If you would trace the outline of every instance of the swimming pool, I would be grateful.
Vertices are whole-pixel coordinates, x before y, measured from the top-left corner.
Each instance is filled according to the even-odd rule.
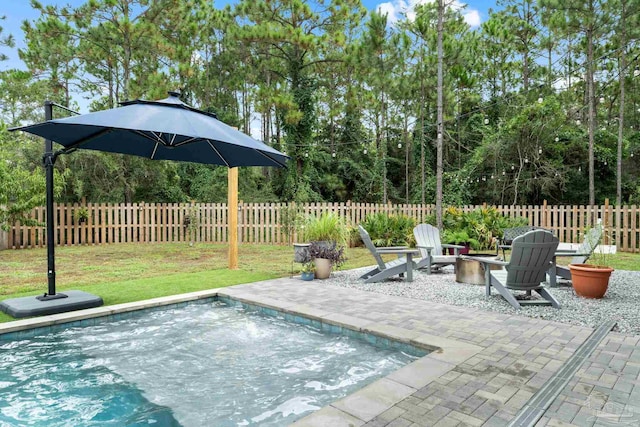
[[[286,425],[346,395],[416,359],[416,357],[393,349],[375,347],[362,340],[339,334],[326,334],[311,325],[297,325],[285,320],[282,316],[272,316],[215,301],[132,314],[121,320],[99,322],[93,326],[67,328],[59,331],[0,343],[0,425],[20,425],[29,421],[34,425],[119,425],[193,426],[210,425]]]

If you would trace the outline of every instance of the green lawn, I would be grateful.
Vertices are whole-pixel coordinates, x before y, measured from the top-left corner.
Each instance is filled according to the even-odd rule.
[[[228,286],[237,284],[289,276],[292,268],[293,250],[291,246],[241,245],[239,251],[239,270],[228,270],[227,245],[199,244],[191,247],[187,244],[176,243],[172,244],[123,244],[98,246],[60,247],[56,249],[57,290],[74,289],[82,290],[101,296],[107,305],[129,302],[169,295]],[[0,251],[0,300],[42,293],[47,289],[45,249]],[[343,268],[348,269],[375,264],[374,260],[365,248],[350,248],[347,252],[348,260]],[[640,270],[640,254],[619,253],[610,258],[611,264],[615,269]],[[0,312],[0,323],[14,319]],[[298,273],[299,264],[293,264],[294,274]],[[560,259],[559,264],[567,263],[569,259]]]
[[[294,274],[298,274],[299,264],[292,264],[293,250],[291,246],[241,245],[239,249],[239,270],[228,270],[227,245],[197,244],[191,247],[187,244],[128,244],[56,248],[57,291],[74,288],[102,296],[106,306],[158,297],[288,276],[294,267]],[[41,249],[0,251],[0,300],[43,293],[47,290],[46,264],[46,249]],[[343,268],[347,269],[370,265],[375,262],[365,248],[352,248],[347,251],[348,260]],[[0,322],[14,320],[10,316],[0,313]]]

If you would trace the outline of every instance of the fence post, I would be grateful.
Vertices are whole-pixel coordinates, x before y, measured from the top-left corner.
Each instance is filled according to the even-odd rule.
[[[0,250],[3,250],[8,249],[8,232],[0,228]]]
[[[542,227],[547,228],[548,228],[548,212],[547,210],[548,208],[546,199],[543,200],[543,205],[542,210],[543,208],[542,217],[542,223],[543,221]]]
[[[603,237],[604,237],[603,242],[604,245],[609,245],[610,243],[609,222],[609,199],[605,198],[604,206],[602,214],[603,220],[603,228],[604,232]]]

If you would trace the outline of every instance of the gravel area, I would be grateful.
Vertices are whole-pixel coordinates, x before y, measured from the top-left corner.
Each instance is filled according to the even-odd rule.
[[[358,278],[372,267],[334,272],[330,278],[323,281],[325,283],[350,288],[447,304],[470,307],[507,314],[513,314],[595,328],[606,321],[613,320],[617,321],[615,331],[627,334],[640,335],[640,271],[614,271],[611,277],[608,291],[603,299],[595,300],[577,297],[568,282],[549,290],[561,304],[562,309],[556,309],[550,306],[528,306],[516,311],[493,288],[491,298],[485,298],[484,285],[476,285],[456,283],[452,267],[447,267],[441,272],[428,275],[422,272],[414,272],[414,281],[409,283],[397,278],[374,284],[366,284]]]

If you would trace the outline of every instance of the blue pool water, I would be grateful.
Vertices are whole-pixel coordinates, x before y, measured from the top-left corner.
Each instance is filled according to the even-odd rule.
[[[320,333],[318,329],[216,302],[147,312],[124,320],[103,322],[95,326],[74,327],[24,340],[0,342],[0,426],[187,426],[286,425],[362,387],[416,359],[400,351],[377,348],[360,340],[342,335]]]

